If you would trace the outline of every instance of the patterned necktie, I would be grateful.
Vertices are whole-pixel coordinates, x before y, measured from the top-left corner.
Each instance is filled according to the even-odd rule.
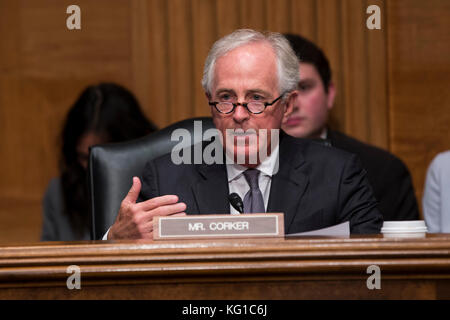
[[[265,211],[264,202],[262,194],[259,188],[258,179],[260,171],[256,169],[248,169],[243,173],[250,187],[250,189],[245,196],[243,201],[244,203],[244,213],[264,213]]]

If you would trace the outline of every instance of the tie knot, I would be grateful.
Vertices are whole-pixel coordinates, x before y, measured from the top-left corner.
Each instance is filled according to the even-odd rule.
[[[256,189],[260,190],[259,189],[258,179],[260,171],[256,169],[248,169],[243,173],[249,185],[251,190]]]

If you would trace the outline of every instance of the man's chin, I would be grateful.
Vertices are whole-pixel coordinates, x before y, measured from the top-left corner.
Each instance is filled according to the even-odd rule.
[[[311,133],[308,129],[304,128],[284,128],[283,130],[289,135],[299,138],[306,138],[310,136],[311,134]]]
[[[251,146],[239,147],[235,147],[230,150],[229,148],[227,151],[227,156],[231,159],[233,159],[233,162],[240,165],[244,165],[246,166],[251,165],[255,165],[255,166],[259,163],[258,154],[258,148],[255,146]]]

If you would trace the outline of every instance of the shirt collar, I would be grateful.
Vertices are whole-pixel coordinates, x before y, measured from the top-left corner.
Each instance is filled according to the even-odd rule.
[[[321,139],[327,139],[328,135],[328,132],[327,127],[324,127],[320,136]]]

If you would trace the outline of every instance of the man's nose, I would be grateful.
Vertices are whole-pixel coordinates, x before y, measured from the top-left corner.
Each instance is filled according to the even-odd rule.
[[[246,107],[242,106],[243,105],[238,105],[235,109],[233,113],[233,118],[235,122],[240,123],[248,119],[250,116],[249,112]]]

